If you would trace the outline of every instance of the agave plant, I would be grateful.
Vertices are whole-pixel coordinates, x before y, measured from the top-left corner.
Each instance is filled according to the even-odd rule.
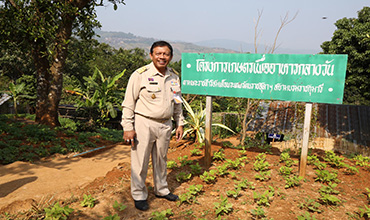
[[[189,104],[185,99],[181,99],[183,100],[183,104],[185,108],[188,113],[187,117],[184,121],[185,129],[183,134],[183,138],[184,137],[189,134],[190,135],[195,134],[196,140],[195,138],[195,142],[203,143],[205,139],[205,119],[206,111],[202,106],[202,102],[200,105],[200,110],[194,112],[192,108]],[[212,126],[217,126],[230,131],[235,134],[235,132],[231,129],[223,124],[215,123],[213,123]]]

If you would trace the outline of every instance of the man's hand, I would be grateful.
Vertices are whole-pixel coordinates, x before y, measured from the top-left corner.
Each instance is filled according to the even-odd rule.
[[[179,141],[182,139],[183,133],[183,126],[178,126],[176,129],[176,140]]]
[[[130,143],[133,148],[135,144],[135,140],[136,134],[135,130],[130,130],[132,131],[124,131],[123,138],[127,145],[128,144]]]

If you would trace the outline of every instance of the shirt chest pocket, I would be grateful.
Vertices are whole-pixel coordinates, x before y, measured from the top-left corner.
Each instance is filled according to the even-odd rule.
[[[159,102],[162,98],[161,89],[158,84],[158,83],[153,82],[155,83],[150,83],[146,85],[146,92],[144,93],[147,101],[151,103],[155,103]]]
[[[146,87],[146,88],[149,94],[150,93],[157,93],[161,91],[161,90],[158,84],[148,84]]]

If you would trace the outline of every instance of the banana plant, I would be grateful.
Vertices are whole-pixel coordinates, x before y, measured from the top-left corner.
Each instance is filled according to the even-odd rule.
[[[116,83],[124,74],[126,70],[124,70],[120,73],[113,77],[105,77],[101,71],[97,68],[96,68],[93,75],[88,77],[84,77],[85,85],[83,89],[79,87],[74,89],[74,94],[84,97],[78,104],[77,107],[81,108],[85,108],[85,110],[90,111],[90,117],[95,108],[97,108],[99,112],[100,121],[104,121],[108,119],[109,115],[113,118],[117,117],[117,112],[114,106],[118,106],[122,101],[123,96],[123,92],[118,89]]]
[[[9,90],[7,91],[1,91],[11,96],[13,101],[13,105],[15,113],[15,117],[19,116],[18,115],[18,105],[19,99],[23,98],[34,99],[37,97],[28,95],[24,94],[21,93],[24,93],[25,83],[17,84],[12,83],[14,82],[10,82],[8,86]]]
[[[200,105],[200,110],[194,111],[190,105],[186,100],[182,98],[183,102],[183,104],[187,112],[188,112],[187,117],[184,121],[184,125],[185,127],[184,131],[183,136],[195,134],[196,140],[195,138],[195,142],[203,143],[205,139],[205,121],[206,109],[203,109],[202,102]],[[212,126],[217,126],[230,131],[235,134],[235,132],[224,124],[216,123],[212,123]]]

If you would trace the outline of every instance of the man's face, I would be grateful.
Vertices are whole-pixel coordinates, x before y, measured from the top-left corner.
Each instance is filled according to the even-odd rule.
[[[154,53],[150,54],[151,61],[152,60],[155,67],[160,71],[161,71],[165,70],[170,61],[171,61],[172,57],[170,49],[166,46],[162,46],[164,47],[157,47],[153,48],[153,52]]]

